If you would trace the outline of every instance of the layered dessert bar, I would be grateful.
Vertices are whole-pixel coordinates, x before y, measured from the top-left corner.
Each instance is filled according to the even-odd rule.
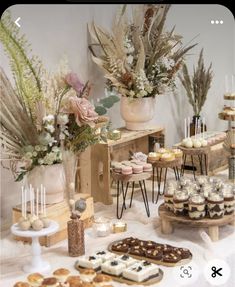
[[[200,194],[194,193],[196,194],[191,195],[189,199],[188,210],[189,217],[192,219],[200,219],[205,217],[205,207],[206,205],[204,196]]]
[[[208,194],[207,205],[208,214],[210,218],[214,218],[214,219],[223,217],[224,213],[224,198],[222,193],[220,192],[212,192]]]
[[[138,282],[142,282],[151,278],[159,275],[159,269],[157,265],[149,262],[147,261],[142,261],[140,262],[135,264],[124,270],[122,276],[127,279]]]
[[[102,260],[102,262],[113,259],[117,256],[115,254],[107,251],[99,251],[95,253],[95,257],[101,258]]]
[[[101,267],[102,261],[102,259],[100,257],[96,256],[87,256],[86,255],[79,257],[79,258],[76,263],[76,266],[97,270]]]
[[[137,260],[128,255],[121,255],[123,256],[119,256],[115,259],[118,261],[124,264],[125,264],[126,267],[128,267],[138,262]]]
[[[103,263],[102,262],[101,269],[103,272],[111,275],[120,276],[125,269],[126,269],[126,265],[122,262],[119,260],[115,259],[113,260],[109,260]]]

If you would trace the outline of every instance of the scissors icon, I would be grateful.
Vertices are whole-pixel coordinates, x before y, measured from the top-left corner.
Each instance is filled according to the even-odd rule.
[[[211,275],[214,279],[218,273],[219,276],[221,276],[223,275],[219,272],[223,269],[221,268],[218,269],[218,271],[214,265],[211,269],[213,272]]]

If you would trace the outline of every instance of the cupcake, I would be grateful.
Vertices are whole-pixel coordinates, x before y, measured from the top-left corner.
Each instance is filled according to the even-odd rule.
[[[189,196],[187,192],[183,190],[177,190],[174,194],[173,199],[173,203],[174,213],[177,215],[186,215],[188,212],[188,202]]]
[[[177,158],[181,158],[183,154],[183,152],[179,149],[172,149],[171,151],[175,156]]]
[[[188,213],[190,218],[193,219],[200,219],[205,217],[205,199],[203,195],[199,194],[192,194],[194,195],[190,196],[188,206]]]
[[[41,285],[44,287],[57,287],[58,285],[58,279],[54,277],[49,277],[47,278],[46,278],[43,280]]]
[[[92,281],[95,277],[96,276],[96,272],[92,269],[81,269],[79,270],[80,274],[80,277],[82,281],[87,282],[92,282]]]
[[[160,159],[161,155],[158,153],[154,152],[150,152],[148,155],[148,159],[151,161],[156,161]]]
[[[220,192],[212,192],[208,194],[207,205],[208,214],[210,218],[219,218],[223,217],[224,213],[224,201],[223,194]]]
[[[82,283],[80,276],[76,276],[75,275],[71,276],[68,276],[66,280],[66,283],[70,285],[68,286],[78,285]]]
[[[172,153],[164,153],[163,155],[162,153],[161,160],[164,161],[171,161],[175,160],[175,155]]]
[[[70,273],[70,271],[69,270],[64,268],[62,268],[55,270],[53,273],[53,274],[58,280],[58,281],[63,283],[64,282],[65,282]]]
[[[235,204],[235,198],[232,185],[227,184],[225,186],[224,184],[222,191],[224,198],[224,208],[225,214],[232,214],[234,212]]]
[[[156,151],[160,154],[168,153],[170,151],[164,148],[161,148]]]
[[[36,287],[40,286],[44,278],[44,276],[39,273],[35,273],[28,275],[27,279],[30,284],[32,287]]]
[[[30,283],[24,282],[16,282],[14,285],[14,287],[30,287],[33,285],[28,284]]]
[[[100,287],[104,286],[109,285],[112,283],[112,278],[110,276],[103,274],[97,274],[93,280],[93,285],[94,283],[95,287]]]

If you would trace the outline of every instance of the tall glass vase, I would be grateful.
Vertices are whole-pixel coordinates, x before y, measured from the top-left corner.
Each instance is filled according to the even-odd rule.
[[[66,196],[68,200],[70,199],[74,199],[75,192],[77,187],[77,179],[76,181],[77,176],[78,162],[79,156],[73,152],[69,150],[63,150],[62,153],[62,161],[64,169],[65,178],[66,186]]]

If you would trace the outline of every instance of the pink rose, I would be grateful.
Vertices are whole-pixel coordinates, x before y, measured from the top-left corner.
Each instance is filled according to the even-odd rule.
[[[74,97],[70,97],[69,100],[71,112],[75,115],[76,123],[80,126],[84,125],[82,124],[87,124],[91,126],[92,127],[94,127],[95,123],[93,122],[98,119],[98,115],[95,111],[95,109],[94,107],[87,99],[83,98]]]
[[[82,90],[84,86],[80,81],[76,73],[70,72],[72,73],[68,73],[65,77],[65,80],[68,85],[70,86],[79,94]]]

